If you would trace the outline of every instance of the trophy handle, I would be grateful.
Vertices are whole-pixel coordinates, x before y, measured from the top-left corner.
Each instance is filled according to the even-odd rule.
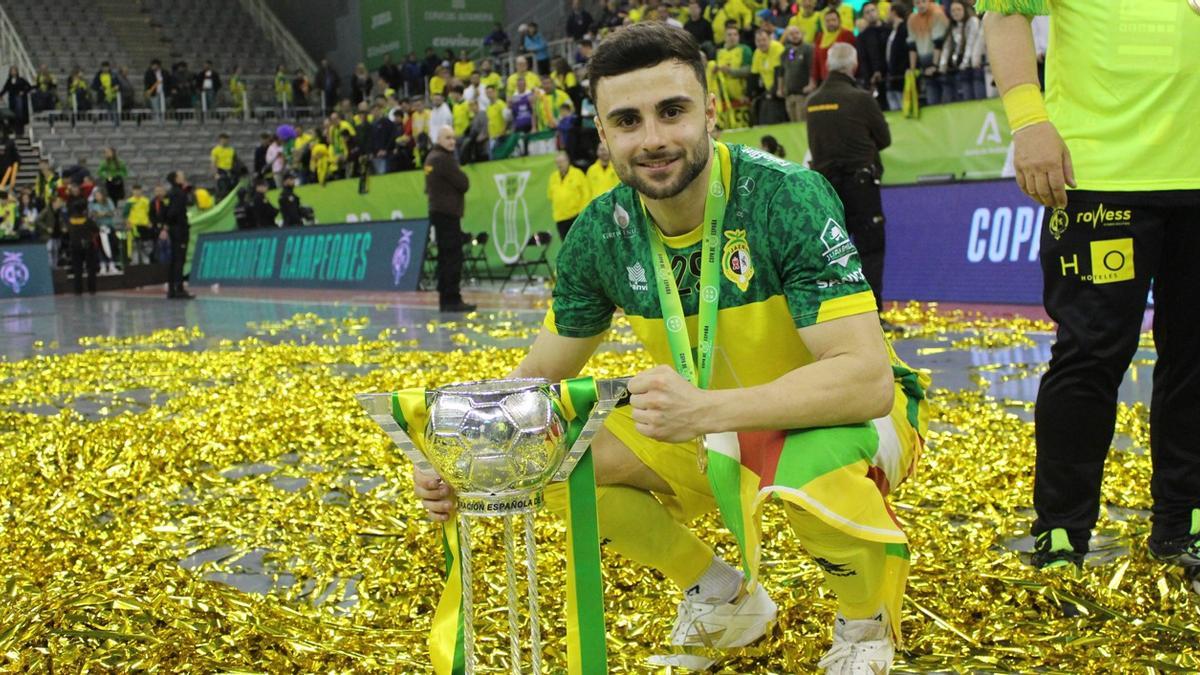
[[[617,407],[629,404],[630,395],[627,388],[630,378],[617,378],[606,380],[599,380],[595,382],[598,394],[597,401],[578,437],[571,447],[552,480],[554,482],[567,480],[594,437],[599,431],[608,415]],[[561,385],[555,384],[551,387],[561,396]]]
[[[433,466],[416,446],[409,434],[404,431],[395,420],[392,414],[392,407],[391,394],[382,393],[378,394],[359,394],[355,397],[371,418],[384,430],[394,443],[412,462],[418,470],[427,473],[438,473]]]

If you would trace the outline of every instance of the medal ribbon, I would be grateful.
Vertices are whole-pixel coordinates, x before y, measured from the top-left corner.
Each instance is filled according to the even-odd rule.
[[[722,171],[722,148],[714,142],[712,148],[712,161],[709,190],[705,201],[698,315],[697,358],[693,356],[680,296],[660,232],[651,221],[643,202],[642,207],[652,254],[657,288],[668,338],[668,343],[676,371],[702,390],[709,387],[712,373],[719,301],[718,251],[728,198]]]

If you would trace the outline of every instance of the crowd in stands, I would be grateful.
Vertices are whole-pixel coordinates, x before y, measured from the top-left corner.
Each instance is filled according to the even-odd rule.
[[[535,23],[522,24],[513,40],[499,23],[484,42],[485,56],[473,59],[467,50],[410,52],[401,61],[389,54],[373,73],[361,63],[344,79],[326,60],[313,75],[278,68],[273,91],[282,109],[322,111],[317,117],[300,115],[264,134],[248,165],[224,138],[212,150],[214,197],[218,200],[249,178],[239,197],[239,225],[304,220],[304,213],[269,214],[263,193],[270,188],[356,177],[365,191],[368,175],[417,169],[446,125],[455,131],[459,161],[465,164],[527,152],[529,136],[542,133],[577,166],[588,167],[595,157],[594,109],[586,88],[586,65],[594,43],[611,30],[639,21],[665,21],[692,33],[707,57],[709,88],[717,96],[719,127],[727,129],[805,119],[805,99],[827,77],[826,54],[834,43],[854,44],[859,54],[858,84],[873,93],[883,109],[900,109],[905,86],[917,87],[923,105],[984,97],[987,74],[981,23],[970,0],[881,0],[864,4],[857,12],[842,0],[607,0],[596,17],[582,8],[580,0],[569,0],[564,42],[550,46]],[[154,110],[241,105],[245,88],[237,69],[224,78],[209,64],[193,73],[183,61],[167,70],[155,59],[135,90],[126,69],[105,62],[89,81],[77,67],[65,84],[71,107],[113,106],[117,97]],[[51,172],[60,187],[76,176],[90,200],[100,202],[97,217],[118,237],[105,250],[123,250],[102,263],[107,270],[132,257],[131,241],[154,238],[151,221],[121,187],[122,165],[112,149],[93,182],[83,162]],[[54,188],[41,177],[36,187],[6,193],[2,237],[53,231],[36,223],[53,223]],[[18,125],[24,122],[24,100],[36,111],[65,106],[55,77],[43,66],[30,84],[12,68],[2,90]]]

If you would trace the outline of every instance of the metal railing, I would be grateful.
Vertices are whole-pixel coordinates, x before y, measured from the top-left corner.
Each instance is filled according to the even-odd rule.
[[[317,68],[317,64],[307,53],[292,34],[266,4],[264,0],[238,0],[267,37],[283,56],[291,69],[301,68],[307,73],[314,73]]]
[[[15,27],[6,13],[2,4],[0,4],[0,63],[17,66],[19,72],[32,82],[36,75],[32,61]]]

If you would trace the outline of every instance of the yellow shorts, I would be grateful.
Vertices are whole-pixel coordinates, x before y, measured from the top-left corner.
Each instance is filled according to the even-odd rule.
[[[625,445],[649,468],[669,484],[674,494],[654,493],[677,521],[686,523],[717,508],[707,476],[700,470],[697,442],[667,443],[650,439],[636,430],[631,408],[623,406],[613,411],[605,422],[606,429]],[[916,399],[897,381],[893,409],[889,415],[863,426],[864,434],[863,443],[871,444],[882,490],[886,493],[901,483],[912,471],[920,452],[928,415],[925,401]],[[824,428],[815,428],[802,432],[808,442],[825,446],[830,436]],[[847,452],[862,452],[861,446],[857,449],[848,447]]]

